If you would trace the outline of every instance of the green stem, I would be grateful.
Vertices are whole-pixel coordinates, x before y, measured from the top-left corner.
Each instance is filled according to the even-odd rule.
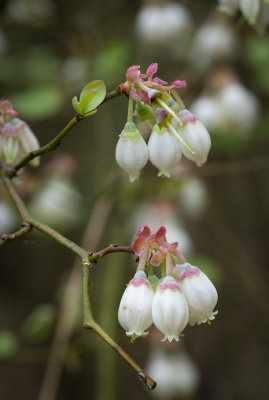
[[[167,110],[170,115],[171,115],[176,119],[180,126],[181,128],[183,125],[183,124],[179,117],[176,114],[165,102],[158,97],[156,97],[156,101],[165,109]]]
[[[56,148],[60,144],[62,140],[72,128],[80,122],[83,118],[83,116],[77,115],[65,126],[65,127],[58,135],[47,144],[36,150],[29,153],[24,157],[11,169],[7,171],[8,176],[11,177],[15,176],[18,170],[19,170],[23,167],[30,161],[35,158],[39,156],[47,153]]]
[[[83,326],[86,328],[91,327],[92,321],[93,323],[93,318],[91,309],[90,292],[90,267],[91,265],[88,260],[84,260],[82,263],[82,294],[83,316]]]
[[[167,125],[171,131],[177,138],[188,150],[189,152],[190,150],[191,154],[195,154],[195,153],[191,148],[181,137],[171,123],[167,122]]]
[[[175,89],[172,89],[171,92],[173,96],[177,102],[181,110],[185,109],[186,108],[181,98],[178,94]]]
[[[133,122],[133,103],[134,105],[133,99],[130,95],[129,98],[128,109],[127,122]]]

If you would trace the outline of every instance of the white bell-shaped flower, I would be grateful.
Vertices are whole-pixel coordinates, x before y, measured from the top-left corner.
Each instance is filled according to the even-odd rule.
[[[139,176],[140,170],[144,167],[148,160],[148,148],[146,143],[134,123],[130,122],[126,124],[124,129],[121,133],[116,148],[116,160],[120,167],[128,173],[130,182],[134,182]]]
[[[26,154],[36,150],[40,148],[40,145],[38,140],[35,135],[27,124],[23,121],[17,118],[14,118],[13,123],[14,127],[15,126],[18,133],[18,139],[21,147],[22,153],[22,154]],[[30,161],[31,165],[36,166],[40,165],[40,159],[41,158],[37,157]]]
[[[165,336],[163,340],[167,340],[170,342],[174,339],[178,342],[180,334],[188,323],[189,313],[187,303],[183,294],[178,284],[172,276],[166,276],[160,284],[159,284],[153,300],[152,309],[152,317],[155,325]]]
[[[251,25],[255,24],[260,10],[261,5],[261,1],[259,0],[239,0],[240,10],[241,8],[242,13],[245,17],[250,25]]]
[[[212,283],[209,279],[199,268],[191,266],[191,265],[185,262],[186,267],[183,268],[183,272],[179,275],[180,286],[185,296],[188,305],[189,311],[189,324],[192,326],[196,324],[199,325],[214,319],[218,311],[213,311],[215,307],[218,300],[218,295],[216,289]]]
[[[173,168],[177,165],[181,158],[181,152],[178,139],[170,133],[168,129],[164,128],[160,129],[156,123],[153,129],[148,143],[149,157],[151,163],[159,169],[158,177],[164,175],[169,178]]]
[[[122,296],[118,312],[118,319],[120,324],[126,331],[126,335],[130,336],[134,339],[140,336],[145,336],[149,333],[144,331],[152,325],[152,303],[154,295],[154,291],[150,283],[146,278],[146,274],[142,271],[138,271],[129,283]]]
[[[207,160],[208,155],[211,145],[211,140],[208,132],[204,125],[191,113],[187,110],[183,110],[178,114],[184,124],[179,133],[181,137],[193,151],[193,153],[187,148],[181,142],[179,143],[181,150],[185,157],[196,163],[197,166],[201,167]]]

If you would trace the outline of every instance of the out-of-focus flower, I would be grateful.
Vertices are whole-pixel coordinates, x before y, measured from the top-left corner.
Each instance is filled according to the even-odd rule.
[[[116,160],[120,167],[126,171],[129,175],[130,182],[134,182],[139,176],[140,170],[144,167],[148,160],[148,149],[147,145],[142,136],[136,127],[135,123],[127,122],[123,130],[120,135],[116,148]]]
[[[179,397],[190,398],[197,390],[200,379],[200,373],[197,366],[192,360],[187,352],[180,350],[180,351],[173,349],[172,353],[167,351],[166,349],[152,349],[149,355],[146,366],[147,372],[158,382],[157,386],[152,393],[153,397],[162,400],[171,400]]]
[[[26,123],[18,118],[17,117],[17,113],[12,107],[11,103],[7,100],[0,100],[0,162],[9,166],[15,164],[18,160],[32,151],[36,150],[40,147],[37,138]],[[39,166],[39,156],[30,161],[31,165],[35,166]]]
[[[259,109],[259,102],[255,94],[250,91],[237,81],[228,78],[228,82],[222,83],[220,88],[216,88],[210,95],[203,95],[195,100],[191,106],[191,110],[200,118],[202,122],[208,126],[213,134],[215,131],[224,132],[233,131],[244,134],[249,132],[254,126],[257,120]]]
[[[3,234],[11,232],[16,226],[16,220],[17,222],[16,214],[13,208],[6,202],[1,200],[0,203],[0,236]]]
[[[227,25],[223,23],[214,22],[210,22],[202,26],[198,31],[191,46],[190,52],[190,56],[194,66],[198,69],[203,69],[207,67],[211,64],[218,61],[231,57],[234,53],[236,49],[237,45],[237,37],[234,31],[232,26]]]
[[[218,295],[215,287],[206,275],[198,268],[194,267],[187,263],[179,266],[178,282],[180,282],[180,286],[183,292],[187,302],[189,310],[189,324],[192,326],[196,324],[200,325],[201,323],[205,323],[214,319],[218,311],[213,311],[218,300]]]
[[[67,229],[75,226],[81,221],[81,196],[70,178],[62,176],[55,176],[44,181],[39,190],[33,197],[29,207],[33,215],[56,228]]]
[[[152,304],[154,293],[152,286],[148,280],[144,271],[138,271],[129,283],[122,296],[118,312],[118,317],[120,325],[126,330],[126,335],[131,337],[134,341],[138,337],[145,336],[149,333],[144,331],[152,325]]]
[[[144,6],[141,8],[136,18],[135,27],[137,34],[142,42],[157,44],[168,43],[179,37],[181,41],[184,40],[184,36],[188,34],[192,26],[190,15],[187,9],[181,5],[176,3],[169,2],[162,5],[153,4]]]
[[[196,99],[192,104],[190,109],[193,113],[199,117],[199,118],[208,129],[213,131],[219,127],[223,123],[225,110],[222,109],[221,105],[216,96],[208,95],[202,95]]]
[[[152,316],[154,324],[165,336],[163,340],[167,340],[170,342],[174,340],[178,341],[180,334],[188,323],[189,315],[188,307],[184,296],[178,284],[172,276],[166,276],[158,286],[152,304]]]
[[[152,164],[158,168],[159,170],[158,176],[164,175],[170,177],[171,172],[173,168],[177,165],[181,158],[181,152],[178,139],[173,135],[169,131],[169,130],[164,128],[160,129],[157,124],[153,128],[148,144],[149,154],[149,158]]]
[[[202,180],[197,177],[191,177],[182,183],[180,187],[179,197],[180,205],[188,215],[190,217],[195,219],[205,212],[209,203],[209,195],[205,185]]]
[[[54,3],[50,0],[12,0],[7,3],[6,10],[8,15],[16,20],[21,21],[37,20],[39,21],[52,15],[54,11]]]
[[[220,11],[232,16],[235,14],[239,6],[239,0],[218,0],[218,8],[217,6],[218,11]]]
[[[241,130],[248,130],[252,127],[256,120],[258,112],[259,106],[258,98],[252,93],[242,85],[239,83],[235,82],[227,85],[222,88],[219,92],[218,99],[222,108],[225,113],[225,120],[228,120],[232,126]]]

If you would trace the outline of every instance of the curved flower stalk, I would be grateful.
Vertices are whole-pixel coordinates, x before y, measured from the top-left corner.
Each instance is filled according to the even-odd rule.
[[[118,311],[118,317],[120,325],[126,330],[126,335],[131,337],[132,341],[138,337],[147,335],[146,329],[148,329],[152,323],[152,317],[151,312],[154,293],[153,289],[150,283],[147,279],[145,272],[141,271],[138,271],[128,285],[123,294]]]
[[[218,295],[215,287],[209,279],[200,269],[189,264],[186,263],[179,267],[178,281],[187,301],[189,312],[189,324],[192,325],[199,324],[209,322],[214,319],[218,311],[213,311],[218,300]]]
[[[179,336],[187,324],[189,319],[189,313],[187,304],[184,296],[178,284],[172,276],[166,276],[158,287],[152,303],[152,317],[155,325],[165,336],[163,340],[168,340],[170,343],[173,339],[177,341],[179,340]]]

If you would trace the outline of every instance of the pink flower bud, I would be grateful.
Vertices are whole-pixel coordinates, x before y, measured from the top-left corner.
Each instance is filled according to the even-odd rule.
[[[146,274],[142,271],[138,271],[128,285],[123,294],[118,311],[118,319],[120,324],[126,331],[126,335],[131,337],[134,339],[140,336],[145,336],[149,333],[144,331],[149,328],[152,323],[152,316],[151,312],[154,293],[153,289],[150,283],[146,278]]]
[[[184,296],[180,289],[179,285],[172,276],[166,276],[159,285],[153,300],[152,309],[152,317],[155,325],[165,336],[163,340],[169,340],[170,343],[174,339],[178,342],[180,334],[188,323],[189,315],[188,307]]]

